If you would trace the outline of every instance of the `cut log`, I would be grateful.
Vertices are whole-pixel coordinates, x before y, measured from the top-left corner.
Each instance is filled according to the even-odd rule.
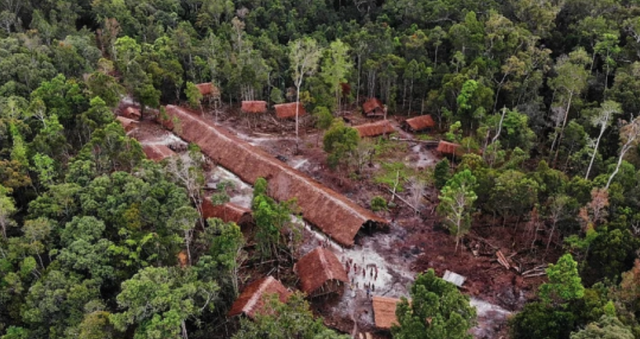
[[[496,255],[498,259],[498,263],[499,263],[508,270],[509,270],[511,266],[506,258],[501,251],[497,251]]]

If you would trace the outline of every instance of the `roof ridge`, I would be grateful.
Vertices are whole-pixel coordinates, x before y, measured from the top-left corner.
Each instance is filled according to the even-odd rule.
[[[256,304],[262,296],[262,294],[267,287],[276,279],[271,276],[267,276],[260,285],[258,289],[251,297],[247,302],[243,308],[242,311],[245,313],[249,312]]]

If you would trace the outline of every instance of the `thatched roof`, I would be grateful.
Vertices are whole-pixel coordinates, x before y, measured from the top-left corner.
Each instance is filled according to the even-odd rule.
[[[125,131],[125,132],[129,132],[134,129],[137,128],[139,123],[137,121],[120,116],[116,117],[116,118],[122,125]]]
[[[301,286],[301,290],[308,294],[312,294],[320,288],[327,282],[332,280],[336,280],[344,282],[348,282],[348,278],[344,268],[334,253],[329,250],[322,247],[318,247],[298,260],[294,269],[300,278]]]
[[[448,155],[455,155],[460,145],[458,144],[445,141],[440,141],[437,148],[437,151],[443,154]]]
[[[139,110],[133,107],[129,106],[123,110],[123,116],[126,118],[136,120],[140,120],[141,116],[141,114]]]
[[[279,104],[274,106],[276,112],[276,116],[281,119],[290,118],[295,118],[296,114],[296,109],[297,103],[287,103],[285,104]],[[303,105],[299,105],[298,113],[298,117],[306,114],[306,112]]]
[[[379,99],[375,98],[369,98],[364,102],[362,106],[363,108],[363,113],[366,115],[379,115],[383,113],[383,105],[381,101]]]
[[[426,129],[435,127],[435,123],[430,115],[424,115],[411,118],[404,121],[403,126],[407,127],[413,131],[420,131]]]
[[[372,296],[372,308],[373,308],[375,327],[382,329],[390,329],[393,324],[398,324],[396,315],[396,311],[397,305],[400,301],[400,299],[376,296]]]
[[[265,101],[242,101],[242,105],[241,110],[246,113],[265,113],[267,110],[267,102]]]
[[[220,205],[213,205],[210,198],[205,198],[202,204],[202,211],[204,219],[211,218],[218,218],[227,223],[229,222],[233,222],[239,225],[246,222],[252,222],[253,218],[250,210],[231,203],[227,203]]]
[[[175,155],[175,153],[168,147],[164,145],[160,144],[143,144],[143,151],[149,159],[157,162],[163,160],[167,158]]]
[[[211,83],[202,83],[196,85],[200,92],[203,97],[210,96],[220,96],[220,90],[215,86]]]
[[[286,302],[291,293],[282,283],[271,276],[258,280],[247,286],[236,300],[228,314],[229,317],[241,314],[253,319],[256,314],[263,311],[267,300],[267,296],[271,294],[278,294],[280,302]]]
[[[211,122],[206,121],[196,113],[190,113],[185,109],[169,105],[166,109],[168,115],[179,120],[181,128],[175,131],[186,141],[197,144],[205,154],[218,164],[234,173],[247,183],[252,184],[260,177],[268,179],[268,193],[278,201],[284,201],[295,198],[303,213],[303,217],[342,245],[352,246],[356,235],[362,226],[388,227],[388,223],[383,219],[309,177],[285,164],[263,150],[233,136],[222,128],[215,127]]]
[[[365,124],[352,127],[359,131],[358,132],[361,138],[364,137],[373,137],[385,134],[389,134],[395,132],[394,128],[388,120],[382,120],[372,123]]]

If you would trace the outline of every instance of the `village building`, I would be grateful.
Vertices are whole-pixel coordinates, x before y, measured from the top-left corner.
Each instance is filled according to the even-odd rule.
[[[440,141],[437,148],[437,151],[443,155],[450,156],[454,156],[458,154],[458,149],[462,146],[458,144],[445,141]]]
[[[300,280],[301,290],[306,293],[309,297],[316,297],[335,293],[340,295],[344,290],[344,284],[348,282],[348,277],[343,266],[333,252],[323,247],[318,247],[298,260],[293,269],[297,274]]]
[[[138,121],[141,119],[141,112],[137,108],[129,106],[122,111],[122,116],[124,116],[126,118]]]
[[[436,125],[434,121],[430,115],[423,115],[421,116],[414,117],[406,120],[402,124],[402,128],[408,131],[413,133],[431,129]]]
[[[210,105],[213,101],[218,105],[221,101],[221,92],[219,88],[215,86],[210,82],[206,83],[201,83],[196,85],[202,96],[204,100],[207,100]]]
[[[305,107],[296,102],[292,103],[289,103],[273,105],[276,112],[276,116],[280,119],[295,119],[296,115],[296,106],[298,106],[298,117],[305,115],[306,113]]]
[[[170,149],[170,148],[164,145],[160,144],[143,144],[143,151],[148,159],[158,162],[170,157],[171,157],[177,154]]]
[[[214,205],[209,197],[206,197],[203,201],[201,208],[204,219],[213,218],[218,218],[227,223],[232,222],[237,224],[245,235],[253,230],[254,222],[251,210],[232,203],[227,203],[219,205]]]
[[[400,299],[376,296],[372,296],[372,304],[374,319],[375,327],[381,329],[386,330],[390,330],[393,325],[398,325],[396,313],[397,305],[400,301]]]
[[[358,132],[361,138],[369,137],[373,137],[390,134],[396,131],[392,124],[387,120],[382,120],[377,122],[360,125],[353,126]]]
[[[265,101],[242,101],[241,108],[242,112],[246,113],[255,114],[266,113],[267,111],[267,102]]]
[[[120,116],[116,117],[116,118],[121,124],[125,132],[129,132],[137,128],[140,122],[130,119]]]
[[[379,99],[375,98],[370,98],[365,101],[362,106],[363,110],[363,115],[369,118],[378,117],[384,117],[384,105]]]
[[[286,302],[292,293],[279,281],[271,276],[268,277],[260,279],[247,286],[236,300],[228,313],[229,318],[235,316],[242,314],[253,320],[256,314],[263,314],[268,303],[269,296],[275,294],[282,303]]]

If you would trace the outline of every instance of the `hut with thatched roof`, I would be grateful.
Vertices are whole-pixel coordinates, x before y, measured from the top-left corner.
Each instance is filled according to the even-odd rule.
[[[364,116],[371,118],[376,117],[383,117],[384,115],[384,106],[382,102],[378,99],[376,98],[369,98],[363,103],[362,107]]]
[[[137,108],[130,106],[129,106],[122,111],[122,115],[126,118],[138,121],[141,119],[141,112]]]
[[[306,114],[306,111],[303,106],[298,103],[289,103],[273,105],[276,112],[276,116],[280,119],[295,119],[296,115],[296,106],[298,106],[298,117],[302,116]]]
[[[387,120],[383,120],[372,123],[365,124],[353,126],[358,132],[361,138],[369,137],[373,137],[390,134],[396,131],[392,124]]]
[[[204,83],[196,84],[195,86],[197,87],[201,94],[204,98],[209,97],[220,97],[221,93],[218,87],[214,86],[212,83],[208,82],[209,83]]]
[[[301,290],[305,292],[309,297],[316,297],[334,293],[341,294],[344,289],[344,284],[348,282],[348,276],[343,266],[333,252],[323,247],[318,247],[298,260],[293,269],[297,274],[300,280]]]
[[[160,144],[143,144],[143,151],[146,155],[148,159],[158,162],[163,160],[169,157],[176,155],[170,148],[164,145]]]
[[[414,118],[406,119],[402,124],[402,128],[408,131],[413,132],[417,132],[430,129],[435,127],[435,123],[430,115],[421,115],[423,116],[412,117]]]
[[[372,296],[372,304],[374,319],[375,326],[380,329],[387,330],[391,329],[392,325],[398,325],[396,314],[397,305],[400,301],[400,299],[376,296]]]
[[[265,307],[267,304],[269,295],[276,294],[281,302],[285,303],[292,293],[279,281],[271,276],[260,279],[247,286],[233,304],[228,314],[230,317],[243,314],[252,320],[255,316],[255,315],[265,311]]]
[[[254,221],[251,210],[232,203],[227,203],[219,205],[214,205],[209,197],[204,199],[201,207],[204,219],[213,218],[220,218],[224,223],[234,222],[240,227],[245,236],[253,231]]]
[[[267,102],[265,101],[242,101],[242,105],[241,108],[242,112],[251,114],[255,114],[266,113],[267,111]]]
[[[130,119],[120,116],[116,117],[116,118],[121,124],[125,131],[125,132],[129,132],[137,128],[140,122]]]
[[[454,156],[458,154],[459,149],[461,145],[454,143],[441,140],[438,145],[437,150],[437,151],[443,155],[450,156]]]

